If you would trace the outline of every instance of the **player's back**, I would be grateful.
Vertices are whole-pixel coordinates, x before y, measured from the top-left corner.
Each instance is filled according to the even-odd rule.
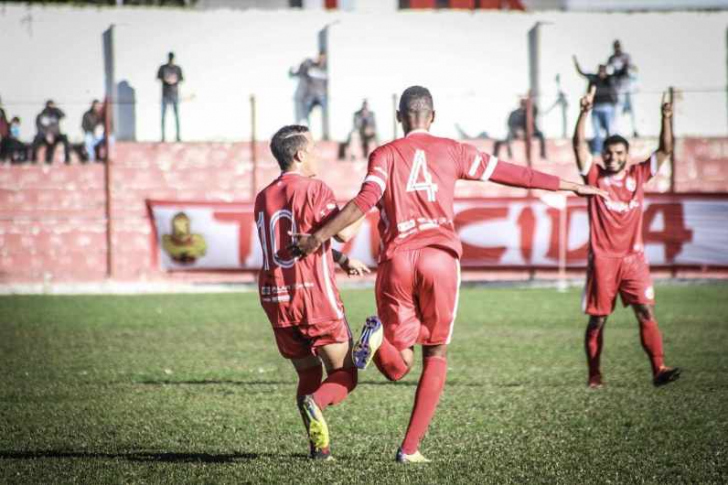
[[[258,281],[261,302],[272,324],[277,327],[337,320],[343,317],[343,308],[334,281],[334,264],[328,244],[306,258],[295,259],[286,248],[292,241],[291,233],[309,233],[316,229],[329,217],[337,212],[337,207],[330,189],[322,181],[293,173],[284,173],[257,195],[254,210],[263,259]]]
[[[375,151],[370,162],[370,173],[380,173],[386,186],[383,196],[378,205],[381,213],[380,228],[384,249],[381,259],[387,260],[395,251],[421,248],[427,246],[440,246],[460,254],[461,246],[455,231],[453,219],[454,210],[453,206],[455,184],[460,176],[459,162],[463,155],[463,145],[453,140],[434,136],[424,131],[417,130],[410,133],[405,137],[386,144]]]

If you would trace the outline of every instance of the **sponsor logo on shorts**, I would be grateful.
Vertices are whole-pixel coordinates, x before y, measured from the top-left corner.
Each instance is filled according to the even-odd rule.
[[[645,297],[650,300],[653,300],[655,295],[654,290],[655,289],[651,286],[649,286],[645,291]]]

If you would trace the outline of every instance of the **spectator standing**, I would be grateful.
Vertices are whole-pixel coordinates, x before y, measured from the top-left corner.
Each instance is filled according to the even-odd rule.
[[[298,77],[299,81],[295,95],[295,113],[296,123],[301,124],[309,125],[309,118],[312,111],[315,106],[320,106],[325,117],[327,108],[327,83],[328,79],[326,59],[326,53],[320,53],[315,60],[309,58],[303,61],[300,65],[297,70],[290,69],[289,75],[293,77]]]
[[[0,100],[0,141],[5,138],[9,135],[9,122],[7,118],[5,110],[1,107],[3,102]]]
[[[589,87],[594,86],[596,89],[592,111],[592,122],[594,134],[594,138],[591,144],[591,150],[592,154],[597,154],[601,153],[605,138],[610,136],[615,133],[614,126],[614,121],[618,97],[616,88],[618,79],[624,72],[620,70],[610,74],[607,70],[607,66],[603,64],[599,64],[597,73],[585,73],[581,68],[575,55],[573,58],[576,69],[578,73],[589,81]]]
[[[86,156],[89,161],[94,161],[98,158],[102,160],[105,159],[105,156],[101,157],[96,156],[102,147],[105,139],[105,121],[104,106],[99,100],[93,100],[91,107],[83,116],[82,121],[82,128],[84,132],[84,143]]]
[[[65,117],[65,113],[57,107],[53,100],[48,100],[43,110],[36,116],[36,123],[37,133],[32,145],[32,159],[34,163],[37,162],[38,149],[43,145],[45,148],[45,162],[48,164],[52,163],[54,151],[56,147],[59,143],[63,144],[64,150],[64,163],[70,164],[70,148],[67,136],[61,132],[60,125],[60,121]]]
[[[494,155],[498,156],[501,147],[504,143],[507,149],[508,157],[513,158],[512,154],[511,141],[515,139],[525,139],[527,131],[527,99],[522,97],[518,108],[510,113],[507,121],[508,129],[508,133],[506,139],[496,141],[494,148]],[[536,119],[538,111],[536,106],[532,105],[533,131],[532,137],[539,139],[541,158],[546,159],[546,154],[545,139],[543,133],[537,128]]]
[[[168,62],[160,66],[158,70],[157,77],[162,83],[162,101],[161,124],[162,134],[161,141],[165,143],[165,128],[166,114],[168,106],[172,107],[175,117],[176,139],[177,142],[181,141],[180,134],[179,107],[179,93],[178,84],[184,80],[181,67],[174,63],[175,56],[173,52],[168,52]]]
[[[11,163],[21,163],[28,160],[28,145],[20,140],[20,127],[21,121],[19,117],[13,117],[8,126],[7,135],[2,137],[0,144],[0,161],[4,162],[9,159]]]
[[[613,44],[613,53],[609,58],[607,64],[608,68],[613,72],[621,73],[617,78],[616,88],[618,97],[618,110],[621,116],[629,115],[631,123],[632,133],[635,138],[639,137],[636,127],[636,122],[634,108],[631,97],[633,86],[633,82],[637,68],[632,64],[630,55],[622,50],[621,44],[619,40],[615,40]]]
[[[370,151],[370,144],[373,140],[375,145],[377,144],[376,122],[374,113],[369,108],[367,99],[362,102],[361,110],[355,111],[353,123],[353,130],[359,134],[360,141],[362,148],[362,154],[364,158],[368,158]]]

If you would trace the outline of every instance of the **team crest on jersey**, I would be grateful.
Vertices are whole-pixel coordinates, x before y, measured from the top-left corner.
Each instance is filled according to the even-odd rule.
[[[645,291],[645,297],[649,300],[653,300],[655,296],[654,289],[652,286],[649,286]]]
[[[634,178],[632,177],[627,177],[625,184],[626,188],[630,191],[634,191],[636,188],[636,182]]]

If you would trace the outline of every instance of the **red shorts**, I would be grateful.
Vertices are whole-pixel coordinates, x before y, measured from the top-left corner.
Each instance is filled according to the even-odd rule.
[[[344,319],[308,325],[301,325],[286,327],[278,327],[273,329],[279,352],[285,359],[298,359],[317,354],[317,348],[329,344],[347,342],[351,340],[351,333],[345,317]]]
[[[435,345],[449,343],[452,335],[457,309],[460,280],[460,266],[458,258],[452,253],[446,250],[430,247],[399,252],[378,267],[375,292],[377,299],[378,314],[383,323],[385,337],[399,350],[411,347],[416,343],[423,345]]]
[[[614,309],[618,292],[624,306],[636,304],[654,304],[654,289],[647,262],[644,253],[636,253],[620,258],[590,256],[587,272],[587,278],[582,299],[582,309],[586,314],[594,316],[605,316],[611,314]]]

